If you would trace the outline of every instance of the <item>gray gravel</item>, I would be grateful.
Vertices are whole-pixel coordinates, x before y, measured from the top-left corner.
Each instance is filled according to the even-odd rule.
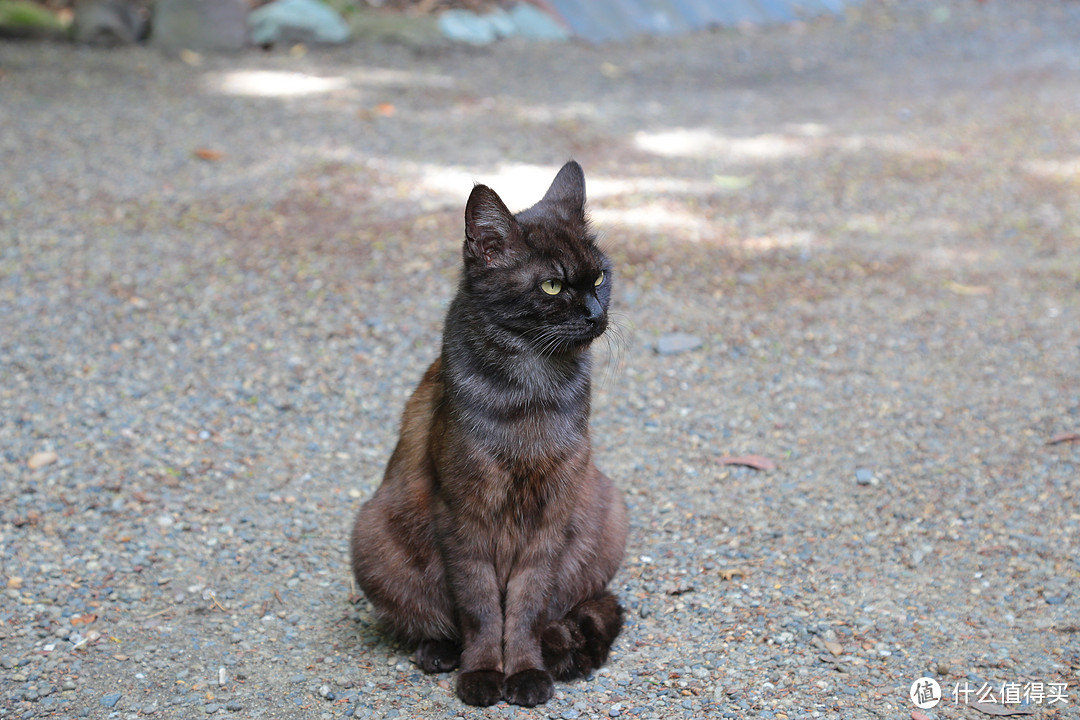
[[[50,45],[0,44],[0,688],[0,717],[167,717],[910,718],[909,685],[924,674],[942,683],[1066,683],[1068,703],[1036,708],[1040,717],[1076,717],[1080,698],[1080,441],[1080,338],[1080,5],[1068,2],[867,2],[840,20],[595,48],[504,43],[487,50],[420,53],[384,46],[205,57],[195,66],[142,49],[105,52]],[[434,352],[457,270],[461,209],[474,179],[490,183],[520,209],[569,156],[585,165],[596,223],[618,268],[618,330],[598,351],[594,425],[599,463],[627,492],[634,516],[630,547],[616,586],[631,615],[609,664],[591,680],[563,685],[545,708],[464,708],[453,695],[453,675],[426,677],[374,626],[369,604],[352,594],[345,536],[353,511],[375,486],[394,442],[400,407]],[[316,93],[270,97],[246,94],[268,71],[292,81],[321,77]],[[723,456],[763,455],[780,465],[770,472],[716,462]],[[979,717],[947,697],[927,718]],[[658,343],[683,334],[698,340],[665,355]]]

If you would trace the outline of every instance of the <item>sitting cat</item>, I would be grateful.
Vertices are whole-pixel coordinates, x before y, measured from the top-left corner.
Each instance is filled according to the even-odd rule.
[[[586,217],[584,174],[573,160],[561,169],[540,203],[514,216],[490,187],[475,185],[465,209],[464,269],[446,318],[441,356],[431,365],[405,407],[400,435],[380,487],[358,513],[351,536],[352,565],[356,579],[383,622],[401,638],[418,643],[417,662],[426,672],[444,672],[461,665],[456,694],[469,705],[492,705],[502,700],[527,707],[546,702],[554,692],[553,678],[570,679],[589,674],[605,661],[622,624],[622,608],[606,587],[621,562],[628,529],[625,503],[613,484],[593,463],[589,432],[590,396],[590,343],[605,332],[612,280],[610,262],[596,245]]]

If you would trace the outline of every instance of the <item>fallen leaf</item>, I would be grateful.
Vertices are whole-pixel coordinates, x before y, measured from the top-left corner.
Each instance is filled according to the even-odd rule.
[[[746,577],[746,571],[740,568],[724,568],[718,571],[719,576],[722,580],[729,581],[737,577]]]
[[[194,156],[204,161],[215,162],[222,160],[225,157],[223,152],[207,148],[198,148],[193,151]]]
[[[1060,444],[1080,441],[1080,433],[1073,432],[1071,433],[1066,433],[1053,437],[1045,443],[1050,446]]]
[[[946,289],[958,295],[982,295],[989,294],[992,290],[990,286],[982,285],[969,285],[958,283],[954,281],[950,281],[945,284]]]
[[[27,461],[27,465],[30,469],[35,470],[52,464],[58,461],[59,457],[57,453],[50,451],[34,453]]]
[[[742,456],[725,456],[718,458],[718,462],[722,465],[735,465],[748,467],[759,470],[767,471],[776,469],[777,465],[773,460],[759,455],[744,455]]]
[[[75,626],[93,623],[97,618],[97,616],[93,614],[84,614],[82,615],[71,616],[70,621],[71,625]]]
[[[395,106],[390,103],[381,103],[375,106],[375,113],[383,117],[391,117],[395,115],[397,111]]]
[[[195,67],[200,66],[203,61],[202,55],[194,51],[184,49],[179,52],[179,57],[181,61],[190,66]]]

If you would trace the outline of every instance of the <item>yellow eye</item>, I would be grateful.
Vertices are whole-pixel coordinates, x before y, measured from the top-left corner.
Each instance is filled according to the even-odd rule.
[[[599,275],[594,282],[594,286],[598,287],[604,283],[605,279],[605,275],[602,270]]]
[[[541,283],[540,288],[546,293],[550,295],[556,295],[561,292],[562,284],[560,280],[550,279],[552,280],[547,280]]]

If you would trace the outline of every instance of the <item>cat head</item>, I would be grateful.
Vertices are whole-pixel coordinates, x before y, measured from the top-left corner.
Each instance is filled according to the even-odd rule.
[[[465,208],[465,226],[463,291],[473,300],[472,307],[494,326],[518,336],[541,354],[550,355],[583,349],[606,330],[612,278],[610,262],[597,246],[585,212],[585,180],[581,166],[571,160],[561,169],[542,199],[530,208],[513,215],[496,193],[485,185],[475,185]]]

